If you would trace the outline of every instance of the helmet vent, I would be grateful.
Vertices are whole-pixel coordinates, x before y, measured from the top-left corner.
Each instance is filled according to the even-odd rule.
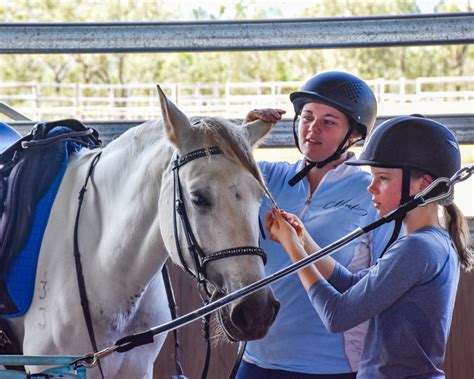
[[[343,96],[344,96],[356,103],[358,103],[359,98],[361,94],[362,89],[362,85],[360,83],[356,82],[344,82],[340,87]]]

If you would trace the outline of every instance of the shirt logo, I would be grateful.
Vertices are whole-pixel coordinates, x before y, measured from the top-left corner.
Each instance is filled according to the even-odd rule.
[[[323,209],[330,209],[332,208],[339,209],[341,208],[350,212],[361,216],[365,216],[368,215],[368,211],[360,206],[360,204],[351,204],[352,199],[348,199],[350,200],[345,200],[333,201],[328,203],[323,206]]]

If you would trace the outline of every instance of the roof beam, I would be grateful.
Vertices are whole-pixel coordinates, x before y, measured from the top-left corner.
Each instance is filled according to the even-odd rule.
[[[272,50],[370,47],[457,44],[474,44],[474,12],[458,13],[423,14],[387,16],[260,20],[225,21],[165,22],[46,23],[0,23],[0,54],[39,54],[141,52],[217,51]]]

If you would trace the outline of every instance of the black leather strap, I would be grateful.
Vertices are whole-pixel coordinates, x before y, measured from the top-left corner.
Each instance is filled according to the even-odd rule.
[[[331,162],[338,160],[342,155],[345,152],[354,144],[361,140],[361,139],[356,140],[346,146],[345,146],[355,128],[355,126],[351,124],[344,138],[336,150],[331,156],[324,160],[319,162],[309,161],[311,160],[306,159],[307,163],[304,167],[289,180],[288,185],[293,186],[305,177],[313,167],[321,168],[325,166]],[[295,130],[294,132],[296,137],[297,138]],[[297,144],[298,149],[300,144]]]
[[[93,173],[94,169],[100,158],[102,152],[99,152],[92,160],[86,178],[85,182],[79,193],[79,201],[74,228],[74,255],[77,279],[82,308],[89,336],[93,349],[94,353],[97,353],[98,351],[89,305],[81,260],[81,254],[79,248],[78,231],[80,215],[85,192],[87,191],[87,185]],[[98,365],[102,378],[104,379],[103,371],[99,359]]]
[[[177,307],[173,290],[169,273],[166,263],[163,267],[162,272],[163,279],[167,296],[171,317],[173,320],[177,318]],[[178,334],[178,329],[174,329],[173,332],[175,344],[174,343],[175,357],[175,362],[176,372],[178,376],[183,376],[183,369],[181,361],[180,346]]]

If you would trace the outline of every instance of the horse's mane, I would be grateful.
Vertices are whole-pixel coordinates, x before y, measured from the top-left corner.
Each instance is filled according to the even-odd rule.
[[[250,144],[243,128],[238,127],[234,124],[224,119],[211,117],[192,117],[190,120],[193,125],[199,124],[199,129],[203,131],[204,141],[208,146],[217,145],[223,152],[226,157],[241,165],[249,171],[262,187],[263,189],[267,188],[253,156]]]
[[[246,168],[249,172],[258,182],[267,194],[269,193],[253,156],[252,149],[250,145],[244,129],[222,118],[210,117],[202,117],[196,116],[190,118],[190,122],[202,133],[203,143],[207,146],[217,145],[223,152],[226,157]],[[149,145],[163,140],[163,135],[162,121],[149,121],[145,123],[148,127],[142,128],[132,128],[120,137],[112,141],[108,146],[117,149],[131,146],[134,152],[138,152],[143,150],[145,145]]]

